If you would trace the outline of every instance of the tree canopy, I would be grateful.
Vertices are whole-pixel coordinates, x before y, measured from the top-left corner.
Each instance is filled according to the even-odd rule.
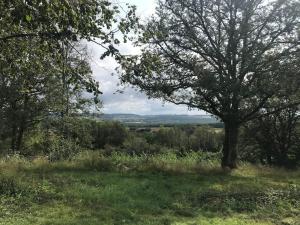
[[[11,149],[19,152],[24,132],[46,117],[55,115],[68,116],[84,111],[86,103],[91,103],[90,98],[87,92],[92,93],[94,97],[94,103],[99,104],[99,83],[93,78],[88,55],[86,50],[83,46],[83,41],[94,42],[104,48],[103,58],[110,55],[117,59],[121,57],[117,48],[119,43],[128,41],[130,30],[134,30],[138,21],[135,12],[135,6],[120,7],[106,0],[8,0],[0,1],[0,124],[0,134],[5,140],[8,135],[11,140]]]
[[[31,1],[25,0],[5,0],[0,2],[1,17],[0,24],[0,42],[6,41],[17,38],[30,38],[37,37],[44,40],[67,40],[76,41],[84,39],[89,41],[93,41],[100,45],[107,50],[105,55],[113,54],[119,51],[113,46],[118,44],[122,41],[127,41],[128,33],[135,28],[138,20],[135,14],[135,6],[127,5],[123,12],[124,16],[121,16],[121,8],[107,0],[50,0],[35,0]],[[123,40],[119,40],[116,36],[117,33],[123,33]]]
[[[139,38],[139,43],[142,48],[142,54],[130,57],[123,61],[120,80],[138,87],[150,97],[160,98],[173,103],[203,110],[220,118],[225,123],[225,135],[222,165],[226,167],[235,168],[237,156],[236,147],[239,126],[244,123],[262,115],[262,111],[267,107],[269,100],[275,97],[280,98],[288,93],[282,84],[283,80],[290,84],[294,84],[288,95],[295,94],[299,86],[299,63],[300,41],[299,37],[300,21],[300,2],[295,0],[277,1],[253,0],[160,0],[155,14],[144,27],[143,36]],[[294,101],[288,103],[294,105],[299,104],[299,100],[296,96]],[[283,108],[289,106],[284,104]]]

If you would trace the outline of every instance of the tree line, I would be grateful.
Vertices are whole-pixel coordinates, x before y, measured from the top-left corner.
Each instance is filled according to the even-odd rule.
[[[21,152],[25,134],[35,131],[46,122],[61,118],[61,134],[67,139],[71,137],[67,125],[68,118],[73,117],[101,104],[99,84],[93,78],[86,49],[82,44],[85,41],[96,43],[104,49],[101,59],[111,56],[120,64],[118,71],[121,83],[134,85],[151,98],[158,98],[175,104],[203,110],[215,116],[223,122],[225,127],[222,145],[222,167],[233,169],[237,167],[239,143],[243,135],[250,136],[249,141],[256,144],[261,150],[261,160],[271,164],[285,165],[290,163],[290,158],[297,159],[299,150],[294,144],[298,140],[297,127],[299,115],[300,27],[300,3],[296,0],[159,0],[155,15],[142,25],[136,15],[136,7],[127,4],[125,8],[108,0],[85,0],[81,1],[67,0],[32,0],[5,0],[0,2],[0,118],[0,132],[1,140],[13,152]],[[130,56],[121,54],[118,49],[120,42],[132,41],[141,48],[141,54]]]

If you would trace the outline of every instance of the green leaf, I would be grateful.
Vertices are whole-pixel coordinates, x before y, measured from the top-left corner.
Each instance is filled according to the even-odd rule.
[[[32,16],[30,15],[26,15],[25,18],[27,22],[31,22],[32,18]]]

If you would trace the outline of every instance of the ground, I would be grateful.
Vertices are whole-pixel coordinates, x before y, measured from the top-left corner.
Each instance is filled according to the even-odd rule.
[[[79,224],[96,225],[119,225],[123,224],[138,225],[204,225],[208,224],[223,225],[255,225],[300,224],[300,172],[271,168],[246,165],[241,165],[238,170],[231,172],[225,172],[213,165],[207,166],[197,165],[190,160],[177,161],[159,158],[147,160],[143,159],[98,158],[69,162],[49,163],[41,159],[31,162],[23,160],[2,160],[0,170],[0,224],[7,225],[28,224],[74,225]]]

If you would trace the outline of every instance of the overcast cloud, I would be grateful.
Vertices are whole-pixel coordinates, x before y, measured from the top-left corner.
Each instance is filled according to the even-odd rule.
[[[116,62],[110,58],[103,60],[99,59],[103,50],[98,46],[94,44],[88,44],[89,48],[91,52],[92,58],[91,62],[94,76],[96,80],[100,82],[100,88],[103,93],[102,98],[105,107],[101,110],[105,113],[119,113],[148,114],[152,115],[159,114],[206,114],[202,111],[188,111],[187,107],[183,106],[177,106],[173,104],[167,103],[164,104],[161,100],[148,99],[144,94],[140,93],[129,87],[118,87],[118,77],[111,75],[117,66]],[[121,2],[137,5],[137,14],[145,19],[150,16],[155,11],[156,0],[125,0]],[[133,54],[139,52],[130,44],[120,46],[122,52],[126,54]],[[122,94],[117,92],[119,89],[123,90]]]

